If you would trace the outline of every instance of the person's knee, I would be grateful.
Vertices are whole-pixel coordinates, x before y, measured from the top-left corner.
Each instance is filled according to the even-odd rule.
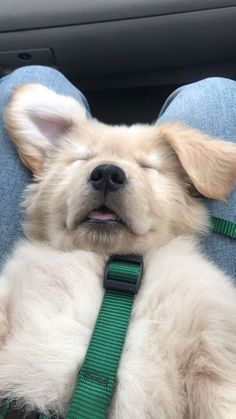
[[[38,66],[29,66],[21,67],[15,70],[11,73],[4,77],[0,81],[0,98],[1,106],[6,105],[10,97],[13,90],[18,87],[24,84],[31,83],[36,83],[47,84],[52,80],[59,79],[63,77],[60,72],[52,68],[44,66]]]
[[[191,95],[193,95],[196,101],[196,97],[219,96],[226,93],[228,91],[232,93],[232,88],[236,93],[236,84],[233,80],[221,77],[209,77],[185,86],[181,89],[181,93],[188,95],[188,98],[191,99]]]
[[[233,130],[235,126],[236,116],[234,104],[236,101],[236,82],[230,79],[219,77],[210,77],[183,87],[180,93],[178,102],[182,109],[183,115],[183,119],[192,126],[203,130],[214,136],[231,139]]]
[[[50,67],[44,66],[35,65],[29,66],[21,67],[15,70],[11,73],[4,77],[0,81],[0,89],[3,90],[8,88],[11,89],[13,88],[29,82],[36,83],[40,83],[44,84],[48,80],[52,80],[56,78],[62,78],[63,76],[59,71]]]
[[[59,71],[56,69],[48,66],[40,65],[28,65],[30,66],[26,66],[20,67],[16,69],[11,73],[10,72],[10,76],[15,77],[13,76],[21,77],[21,75],[36,73],[41,74],[47,74],[51,76],[56,76],[61,75],[60,71]]]
[[[88,103],[84,95],[59,71],[53,68],[45,66],[40,66],[37,65],[33,66],[27,66],[17,69],[10,74],[4,77],[0,81],[0,116],[2,112],[1,112],[8,103],[11,97],[12,93],[16,88],[25,84],[41,84],[45,86],[50,89],[54,90],[56,93],[72,97],[82,104],[81,105],[85,107],[88,117],[90,117],[90,111]]]
[[[234,104],[236,101],[236,82],[232,80],[220,77],[211,77],[183,86],[172,93],[166,101],[162,109],[160,116],[159,121],[172,120],[177,120],[185,122],[188,125],[206,132],[211,135],[231,140],[235,127],[236,116]]]
[[[186,86],[195,86],[193,85],[199,86],[201,87],[205,85],[212,86],[221,86],[226,85],[226,86],[230,85],[235,82],[231,79],[226,78],[222,77],[209,77],[202,79],[199,81],[192,83]]]

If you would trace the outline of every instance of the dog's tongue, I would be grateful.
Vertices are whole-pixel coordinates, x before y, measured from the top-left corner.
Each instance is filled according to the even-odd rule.
[[[108,210],[94,210],[88,215],[88,219],[93,220],[108,221],[112,220],[116,220],[118,219],[117,215],[113,212]]]

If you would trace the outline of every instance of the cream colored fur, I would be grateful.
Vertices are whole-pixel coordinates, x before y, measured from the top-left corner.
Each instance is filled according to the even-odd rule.
[[[0,280],[0,397],[10,397],[29,409],[36,408],[46,413],[50,408],[61,414],[65,414],[75,383],[78,370],[83,362],[104,292],[102,284],[104,267],[109,254],[133,252],[143,254],[145,269],[143,281],[136,299],[118,373],[116,388],[109,414],[110,419],[236,419],[236,292],[229,279],[205,259],[198,247],[198,234],[206,232],[209,224],[207,213],[196,195],[197,191],[211,198],[224,199],[233,187],[236,176],[236,146],[216,140],[177,123],[171,123],[154,126],[111,127],[94,120],[88,120],[83,109],[74,99],[58,95],[40,85],[27,85],[16,91],[6,112],[6,125],[23,161],[36,175],[34,183],[28,187],[25,198],[25,229],[28,239],[20,242],[5,267]],[[125,171],[128,181],[123,190],[109,193],[104,199],[89,184],[88,179],[93,168],[102,163],[117,164]],[[111,227],[102,231],[85,227],[83,220],[88,213],[104,204],[122,217],[125,225],[114,231]]]

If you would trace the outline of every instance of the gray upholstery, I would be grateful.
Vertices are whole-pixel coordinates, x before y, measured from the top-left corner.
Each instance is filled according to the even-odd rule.
[[[236,0],[82,0],[8,0],[2,2],[0,17],[0,63],[5,67],[15,67],[27,64],[37,64],[56,65],[69,77],[74,80],[80,78],[82,87],[102,87],[182,83],[213,75],[223,75],[235,78],[236,70],[236,51],[235,47],[236,31]],[[19,54],[29,49],[32,57],[29,61],[20,59]]]
[[[157,16],[169,14],[229,7],[236,5],[235,0],[38,0],[7,0],[1,2],[0,25],[0,31],[17,30],[22,29],[41,28],[97,22],[144,17]]]

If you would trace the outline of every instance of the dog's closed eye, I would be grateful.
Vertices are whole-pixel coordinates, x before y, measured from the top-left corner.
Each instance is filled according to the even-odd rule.
[[[89,160],[92,156],[92,154],[90,150],[84,146],[82,145],[78,145],[75,150],[74,156],[75,158],[75,160]]]
[[[141,167],[145,169],[151,169],[160,170],[161,166],[161,161],[160,157],[156,154],[153,153],[145,156],[141,156],[137,158],[137,162],[139,165]]]

